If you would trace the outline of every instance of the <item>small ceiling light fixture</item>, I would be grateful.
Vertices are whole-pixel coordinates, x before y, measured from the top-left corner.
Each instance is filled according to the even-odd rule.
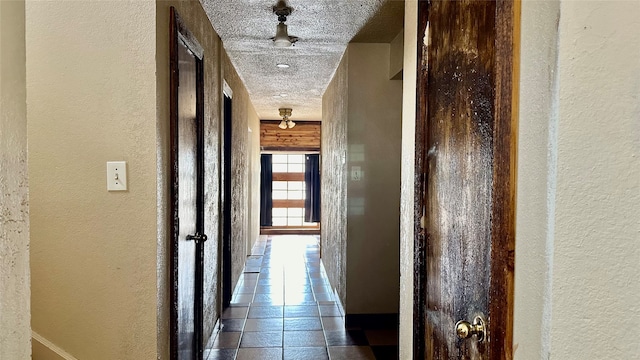
[[[284,129],[282,130],[289,128],[289,129],[293,128],[296,124],[291,120],[289,120],[290,115],[291,117],[292,109],[290,108],[281,108],[279,109],[279,113],[283,118],[283,119],[279,125],[279,128]]]
[[[273,7],[273,11],[278,17],[279,24],[277,25],[276,34],[272,39],[276,47],[288,47],[299,40],[299,38],[294,36],[289,36],[288,34],[286,22],[288,16],[293,12],[293,8],[287,6],[285,1],[280,1]]]
[[[277,66],[279,68],[285,69],[290,67],[290,65],[285,63],[277,63],[276,67]]]

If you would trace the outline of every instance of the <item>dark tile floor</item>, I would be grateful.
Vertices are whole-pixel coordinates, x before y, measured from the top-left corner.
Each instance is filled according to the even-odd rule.
[[[221,328],[211,349],[205,351],[205,360],[248,360],[293,359],[315,360],[398,359],[398,329],[379,329],[345,328],[343,315],[340,308],[334,300],[330,285],[320,264],[318,236],[300,236],[282,235],[264,237],[255,245],[251,255],[246,262],[245,269],[234,292],[231,305],[221,316]]]

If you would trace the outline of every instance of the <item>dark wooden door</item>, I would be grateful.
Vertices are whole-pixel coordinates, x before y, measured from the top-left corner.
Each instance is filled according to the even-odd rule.
[[[231,248],[232,236],[232,142],[232,121],[233,117],[232,110],[232,97],[228,94],[224,94],[223,101],[223,152],[222,157],[223,167],[222,184],[223,193],[222,200],[223,204],[222,209],[222,288],[222,305],[223,309],[229,306],[231,301],[233,292],[232,285],[232,252]]]
[[[204,242],[208,238],[203,234],[204,224],[203,154],[203,115],[202,50],[172,9],[172,19],[171,84],[172,191],[172,209],[174,228],[172,239],[172,297],[171,302],[172,358],[182,360],[202,359],[203,349],[203,323],[202,319],[203,297],[203,270]]]
[[[178,204],[179,231],[178,236],[178,295],[177,299],[178,315],[179,359],[192,359],[194,348],[195,318],[195,298],[196,246],[195,242],[187,240],[187,236],[196,233],[197,211],[197,144],[196,111],[195,60],[181,41],[178,47],[179,59],[178,121],[178,181],[179,185]]]
[[[420,31],[418,138],[420,142],[417,165],[424,176],[419,179],[418,211],[421,219],[417,239],[418,330],[422,338],[418,338],[416,358],[435,359],[511,359],[514,227],[515,157],[513,78],[515,66],[513,39],[516,9],[512,1],[459,0],[422,2],[419,7]],[[463,338],[457,334],[456,325],[460,320],[472,323],[479,317],[483,320],[484,333]]]

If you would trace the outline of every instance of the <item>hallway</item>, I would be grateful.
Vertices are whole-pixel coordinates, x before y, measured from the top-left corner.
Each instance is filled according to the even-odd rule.
[[[247,259],[244,271],[234,292],[231,305],[222,315],[222,327],[211,349],[205,351],[205,360],[230,360],[311,359],[316,360],[329,359],[333,360],[346,359],[398,359],[398,329],[369,329],[355,328],[345,329],[343,315],[334,300],[328,280],[320,264],[320,252],[317,236],[261,236]]]

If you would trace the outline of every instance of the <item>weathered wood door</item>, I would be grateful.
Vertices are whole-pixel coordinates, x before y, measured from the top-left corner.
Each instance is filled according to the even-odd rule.
[[[204,241],[208,240],[204,233],[204,199],[203,162],[204,152],[203,129],[203,53],[201,47],[186,28],[172,8],[171,63],[171,118],[172,170],[172,206],[173,228],[171,252],[171,279],[172,283],[171,306],[171,351],[172,359],[186,360],[203,359],[203,275]]]
[[[513,1],[462,0],[450,1],[422,1],[419,6],[419,50],[418,89],[417,167],[422,176],[418,181],[416,221],[418,230],[416,240],[416,321],[419,335],[415,345],[415,359],[512,359],[512,315],[515,184],[515,88],[513,80],[517,62],[514,56],[514,37],[519,8]],[[463,338],[465,330],[479,330],[461,322],[458,334],[456,326],[460,320],[473,324],[475,318],[481,318],[484,332]]]

